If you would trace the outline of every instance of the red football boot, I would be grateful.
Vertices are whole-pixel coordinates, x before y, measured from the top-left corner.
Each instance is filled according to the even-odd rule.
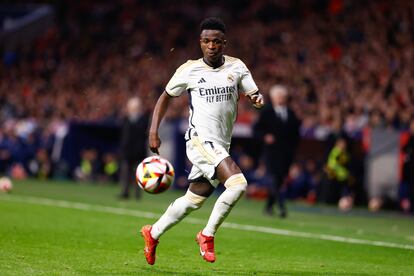
[[[202,230],[197,234],[196,239],[196,241],[199,245],[200,249],[200,255],[208,262],[215,262],[214,243],[214,237],[212,237],[206,236],[202,234]]]
[[[148,264],[152,265],[155,263],[156,253],[156,248],[158,244],[158,240],[152,238],[151,233],[152,226],[150,225],[146,225],[141,228],[141,234],[144,239],[145,243],[144,254],[146,258]]]

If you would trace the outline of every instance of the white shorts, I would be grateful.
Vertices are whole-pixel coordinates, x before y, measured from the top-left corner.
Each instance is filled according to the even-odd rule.
[[[201,177],[204,177],[209,180],[211,184],[216,188],[219,183],[219,181],[215,178],[216,168],[220,162],[224,159],[229,156],[228,151],[222,146],[212,141],[206,140],[197,134],[194,129],[189,129],[186,134],[186,150],[187,156],[193,165],[190,173],[188,177],[190,183],[191,182]]]

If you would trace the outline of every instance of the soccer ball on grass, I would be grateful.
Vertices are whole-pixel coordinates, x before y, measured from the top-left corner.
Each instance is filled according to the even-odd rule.
[[[162,157],[156,156],[151,156],[144,159],[138,166],[136,170],[136,181],[139,187],[145,191],[152,194],[157,194],[165,191],[171,186],[174,181],[175,175],[174,169],[170,162]]]
[[[13,187],[12,182],[10,179],[11,178],[5,177],[1,177],[0,180],[0,192],[9,192],[11,191]]]

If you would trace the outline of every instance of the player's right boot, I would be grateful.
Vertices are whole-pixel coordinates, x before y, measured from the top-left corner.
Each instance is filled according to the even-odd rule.
[[[159,242],[158,240],[152,238],[151,233],[152,226],[150,225],[146,225],[141,228],[141,234],[144,239],[145,243],[144,254],[146,258],[148,264],[152,265],[155,263],[156,253],[156,248]]]
[[[206,236],[202,234],[202,230],[197,234],[196,238],[196,242],[199,244],[200,250],[200,254],[203,258],[205,260],[208,262],[215,262],[214,242],[214,237],[212,237]]]

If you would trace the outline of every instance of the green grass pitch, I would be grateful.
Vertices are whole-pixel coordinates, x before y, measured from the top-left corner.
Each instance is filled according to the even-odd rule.
[[[214,203],[215,197],[210,198],[200,210],[194,212],[162,237],[157,250],[157,260],[154,266],[147,265],[142,252],[143,246],[142,238],[137,234],[142,225],[153,223],[175,197],[180,196],[184,192],[169,191],[160,195],[144,194],[142,201],[120,201],[116,199],[117,187],[108,185],[80,184],[68,182],[43,182],[31,180],[14,183],[14,191],[9,194],[0,194],[0,275],[414,275],[414,218],[387,212],[372,215],[363,210],[355,210],[347,214],[342,214],[329,207],[305,207],[300,204],[290,204],[289,219],[283,220],[262,216],[263,203],[243,199],[235,207],[216,237],[216,250],[217,262],[208,264],[200,257],[194,238],[207,219]]]

